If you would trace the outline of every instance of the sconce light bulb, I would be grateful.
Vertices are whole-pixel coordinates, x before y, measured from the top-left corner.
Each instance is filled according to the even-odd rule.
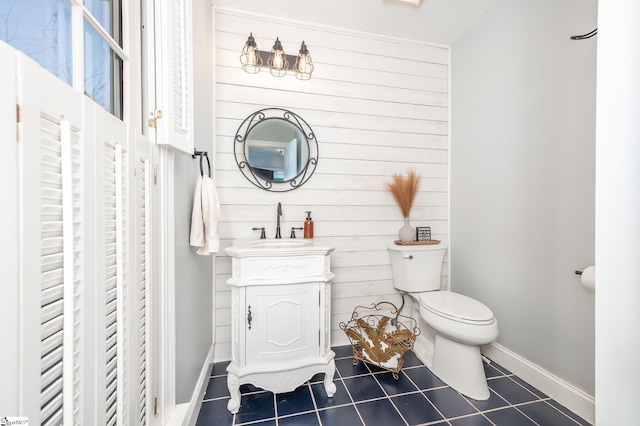
[[[277,37],[273,47],[270,56],[268,60],[268,64],[271,68],[270,70],[271,74],[275,76],[280,77],[284,76],[289,66],[286,56],[281,43]]]
[[[251,33],[244,47],[240,57],[240,61],[242,65],[243,70],[249,73],[258,73],[262,64],[262,60],[258,48]]]
[[[308,50],[306,45],[303,40],[295,65],[296,77],[302,80],[309,80],[314,69],[312,61]]]
[[[247,49],[245,56],[247,65],[256,65],[257,62],[256,57],[256,51],[255,47],[251,46],[248,46]]]
[[[273,50],[273,60],[272,64],[274,68],[281,69],[283,68],[284,64],[284,51],[278,37],[274,43]]]
[[[300,56],[300,60],[298,63],[298,71],[302,73],[309,73],[311,69],[310,64],[309,64],[307,55],[302,55]]]
[[[273,65],[274,67],[279,69],[283,68],[283,57],[281,49],[280,51],[276,51],[274,56]]]

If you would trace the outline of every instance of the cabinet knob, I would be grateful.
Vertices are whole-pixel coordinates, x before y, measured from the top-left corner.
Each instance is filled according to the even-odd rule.
[[[249,331],[251,329],[252,317],[251,311],[251,307],[252,306],[248,305],[248,312],[247,316],[248,326]]]

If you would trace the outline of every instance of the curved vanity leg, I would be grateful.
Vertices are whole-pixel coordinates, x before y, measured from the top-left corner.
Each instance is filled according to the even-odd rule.
[[[227,405],[228,410],[233,414],[235,414],[239,411],[240,401],[239,380],[237,376],[230,372],[229,371],[227,378],[227,384],[231,397]]]
[[[335,363],[333,358],[328,365],[325,373],[324,386],[328,397],[332,397],[336,391],[336,386],[334,382],[333,383],[333,379],[335,372]]]

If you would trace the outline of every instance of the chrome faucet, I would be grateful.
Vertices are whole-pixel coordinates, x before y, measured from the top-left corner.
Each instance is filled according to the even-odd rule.
[[[277,209],[277,220],[276,233],[275,237],[276,239],[280,239],[282,238],[281,235],[280,218],[282,215],[282,209],[281,202],[278,202]]]

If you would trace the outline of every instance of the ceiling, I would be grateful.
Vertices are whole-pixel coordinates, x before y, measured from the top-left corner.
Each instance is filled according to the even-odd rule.
[[[418,6],[397,0],[324,0],[315,2],[283,0],[212,0],[216,5],[258,13],[343,28],[445,45],[451,45],[466,33],[475,27],[488,13],[499,5],[503,0],[422,0]]]

